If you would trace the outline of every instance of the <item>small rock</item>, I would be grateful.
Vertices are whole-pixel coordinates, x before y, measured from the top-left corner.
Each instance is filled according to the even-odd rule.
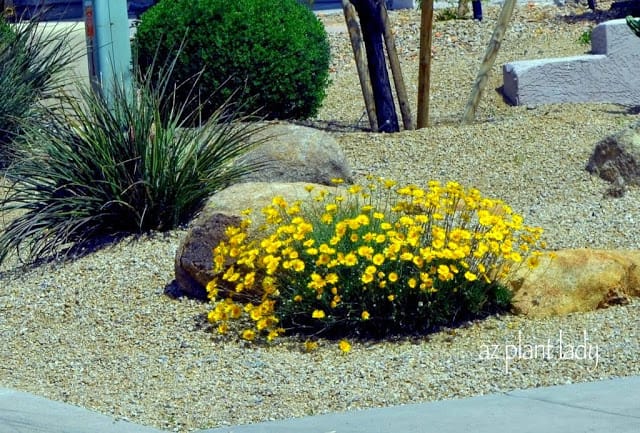
[[[623,196],[625,185],[640,185],[640,123],[637,123],[619,132],[607,137],[597,144],[587,164],[586,170],[593,174],[596,174],[603,179],[613,183],[613,187],[609,191],[609,195],[616,197]]]

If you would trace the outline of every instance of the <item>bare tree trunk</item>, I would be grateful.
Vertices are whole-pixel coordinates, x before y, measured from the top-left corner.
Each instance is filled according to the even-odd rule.
[[[382,25],[379,0],[350,0],[358,13],[367,55],[369,73],[373,91],[379,132],[399,132],[399,126],[385,60],[383,41],[384,30]]]

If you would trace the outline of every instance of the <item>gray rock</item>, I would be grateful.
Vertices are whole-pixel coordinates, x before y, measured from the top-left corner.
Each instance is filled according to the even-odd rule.
[[[272,122],[252,136],[252,140],[259,141],[264,141],[238,160],[238,164],[247,163],[267,163],[267,167],[246,175],[242,178],[242,182],[307,182],[326,185],[331,185],[331,179],[340,178],[349,183],[353,182],[352,171],[342,150],[334,139],[326,132],[312,128],[281,122]]]
[[[313,185],[315,190],[323,189],[331,190],[336,188],[306,183],[277,183],[249,182],[233,185],[215,194],[208,200],[203,209],[193,223],[177,250],[175,261],[175,280],[166,291],[173,296],[185,296],[202,300],[207,300],[206,284],[216,276],[212,273],[213,259],[213,249],[225,238],[225,230],[228,226],[241,224],[242,212],[250,207],[253,211],[249,235],[264,222],[261,210],[270,204],[274,196],[282,196],[288,203],[309,199],[316,195],[307,191],[308,185]]]
[[[620,132],[607,137],[597,144],[587,164],[586,168],[590,173],[595,174],[603,179],[613,183],[613,188],[617,191],[623,191],[627,185],[640,186],[640,123],[636,123]]]

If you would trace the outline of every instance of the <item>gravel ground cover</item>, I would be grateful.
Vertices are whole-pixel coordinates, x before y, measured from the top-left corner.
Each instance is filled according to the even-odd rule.
[[[72,262],[23,269],[7,263],[0,271],[0,385],[79,405],[134,422],[186,433],[190,430],[347,410],[464,397],[524,388],[578,382],[640,374],[640,302],[590,313],[536,320],[506,315],[418,339],[380,343],[354,343],[351,353],[342,354],[334,343],[324,342],[318,351],[304,354],[298,341],[285,339],[272,346],[254,346],[213,336],[203,320],[208,305],[189,300],[173,300],[163,295],[164,286],[173,279],[173,257],[184,230],[125,241]],[[431,110],[432,128],[389,135],[363,133],[364,110],[346,32],[330,33],[333,55],[332,82],[326,102],[313,124],[328,128],[340,143],[359,176],[370,172],[417,185],[429,179],[456,180],[503,199],[524,215],[528,224],[544,226],[551,248],[637,248],[640,190],[633,188],[621,198],[606,197],[607,184],[585,172],[584,166],[597,140],[635,121],[634,108],[607,104],[565,104],[537,107],[509,107],[495,89],[501,85],[500,65],[510,60],[583,54],[590,48],[577,42],[584,31],[610,15],[593,14],[579,7],[518,6],[473,125],[457,125],[498,13],[496,8],[485,8],[485,21],[439,21],[435,23]],[[391,12],[411,101],[416,98],[419,15],[416,11]],[[321,16],[328,26],[341,23],[342,16]],[[526,352],[532,345],[545,346],[544,351]]]

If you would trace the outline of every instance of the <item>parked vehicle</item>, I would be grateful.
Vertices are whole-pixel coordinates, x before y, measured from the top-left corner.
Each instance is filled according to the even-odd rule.
[[[83,0],[0,0],[0,10],[4,11],[6,17],[10,19],[22,18],[23,19],[29,19],[38,14],[41,21],[58,21],[73,20],[78,21],[83,19]],[[127,2],[129,18],[137,18],[147,9],[155,4],[159,0],[136,0]]]

